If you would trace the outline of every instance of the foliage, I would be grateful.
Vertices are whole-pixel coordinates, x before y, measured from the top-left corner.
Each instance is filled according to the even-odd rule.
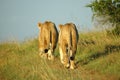
[[[120,0],[95,0],[93,1],[89,4],[86,6],[89,7],[92,9],[93,15],[93,19],[95,19],[95,22],[97,18],[99,18],[101,19],[97,21],[99,22],[97,23],[102,22],[102,24],[106,24],[104,23],[108,24],[108,22],[114,24],[112,26],[116,28],[117,28],[118,25],[120,25]],[[118,30],[117,30],[117,32],[120,32]],[[117,34],[119,33],[117,33],[115,33]],[[116,32],[116,29],[115,30]]]
[[[109,36],[110,35],[115,35],[120,36],[120,25],[117,26],[112,30],[111,31],[107,30]]]

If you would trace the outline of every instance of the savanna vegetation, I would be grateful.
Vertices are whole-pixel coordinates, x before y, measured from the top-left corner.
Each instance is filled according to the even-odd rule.
[[[60,61],[58,47],[56,48],[55,53],[55,59],[54,61],[50,61],[46,59],[42,58],[38,55],[38,39],[36,38],[27,40],[21,43],[16,41],[10,42],[4,42],[0,43],[0,80],[120,80],[120,30],[120,1],[118,0],[95,0],[90,4],[86,6],[91,8],[93,12],[94,20],[92,21],[96,21],[98,18],[99,27],[101,22],[103,26],[104,25],[103,23],[107,24],[111,24],[115,28],[110,28],[110,30],[104,31],[100,31],[96,32],[96,31],[84,33],[80,33],[79,35],[79,39],[77,51],[76,56],[76,64],[77,68],[74,70],[72,70],[64,68]]]
[[[118,35],[119,37],[120,33],[120,0],[94,0],[89,4],[86,6],[90,8],[91,8],[91,9],[93,13],[93,20],[95,23],[96,24],[97,22],[98,27],[101,27],[103,26],[104,24],[104,28],[106,24],[108,27],[108,28],[112,28],[111,29],[107,29],[108,34],[112,35],[110,34]],[[100,24],[102,25],[102,26],[100,26]]]
[[[6,42],[0,43],[0,80],[119,80],[120,78],[120,37],[116,36],[108,36],[106,32],[90,32],[86,33],[82,33],[79,35],[80,37],[78,44],[78,47],[76,55],[76,62],[77,68],[74,70],[67,69],[63,67],[63,66],[60,62],[59,58],[59,54],[58,47],[56,48],[55,55],[56,56],[54,61],[50,61],[42,58],[38,55],[38,41],[36,38],[34,39],[27,40],[21,43],[15,41],[13,42]]]

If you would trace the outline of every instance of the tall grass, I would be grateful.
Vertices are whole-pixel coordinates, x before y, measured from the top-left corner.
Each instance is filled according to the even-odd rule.
[[[106,32],[91,32],[87,33],[82,33],[79,35],[78,50],[77,48],[76,58],[76,62],[77,68],[74,70],[67,69],[63,67],[64,66],[60,63],[58,47],[56,48],[55,55],[56,56],[54,61],[50,61],[42,58],[38,55],[38,41],[37,39],[33,39],[27,40],[21,43],[17,42],[10,42],[0,43],[0,80],[119,80],[120,78],[120,37],[110,36],[107,35]]]

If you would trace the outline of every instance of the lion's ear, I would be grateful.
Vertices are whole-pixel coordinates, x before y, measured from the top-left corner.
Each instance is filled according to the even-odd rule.
[[[42,25],[43,24],[39,22],[38,24],[38,28],[40,28]]]
[[[62,29],[63,25],[61,23],[59,26],[60,31]]]

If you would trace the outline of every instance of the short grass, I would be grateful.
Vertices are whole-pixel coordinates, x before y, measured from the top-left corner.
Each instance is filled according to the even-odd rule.
[[[34,39],[27,40],[21,43],[15,41],[13,42],[6,42],[0,43],[0,80],[120,80],[120,37],[116,36],[109,36],[105,33],[107,32],[91,32],[87,33],[82,33],[79,35],[78,50],[77,48],[76,58],[76,62],[77,68],[74,70],[67,69],[63,67],[64,66],[60,63],[58,47],[56,48],[55,55],[56,57],[54,61],[50,61],[45,59],[40,58],[40,57],[38,54],[38,41],[36,38]]]

